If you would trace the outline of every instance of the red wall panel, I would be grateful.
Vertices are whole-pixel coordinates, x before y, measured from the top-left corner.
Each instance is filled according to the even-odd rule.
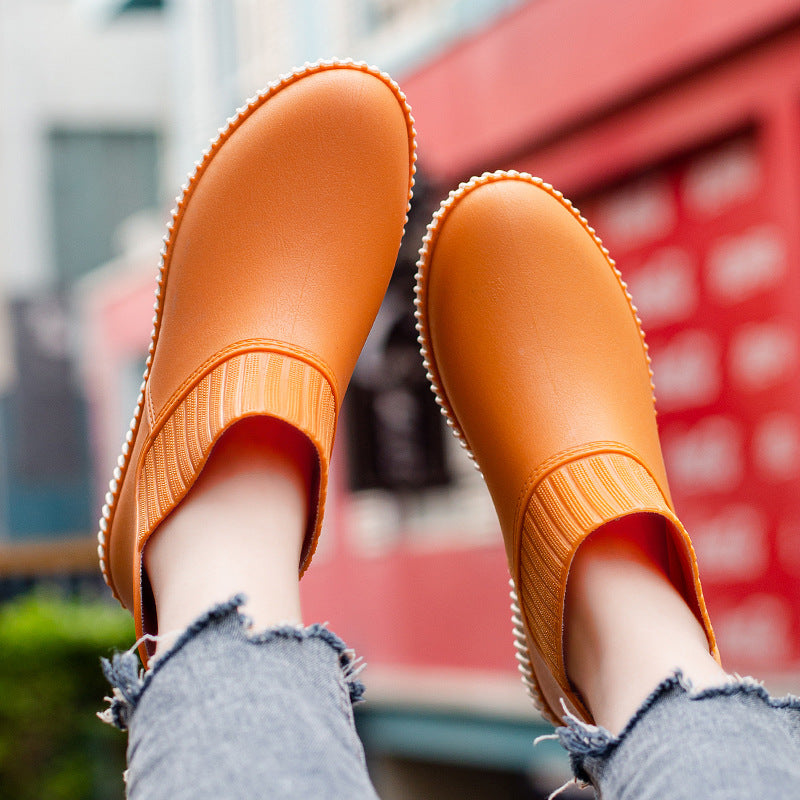
[[[756,132],[734,136],[703,151],[685,156],[581,202],[582,211],[593,221],[618,261],[641,313],[653,359],[662,443],[676,506],[695,541],[704,584],[723,655],[738,671],[771,671],[800,665],[800,619],[798,571],[786,553],[800,506],[800,406],[797,382],[800,335],[796,293],[787,291],[791,270],[789,239],[779,216],[780,200],[772,194],[765,140]]]
[[[403,83],[419,123],[421,167],[447,183],[487,169],[514,168],[537,174],[570,194],[612,251],[640,306],[654,362],[661,432],[677,508],[696,540],[707,595],[727,668],[764,675],[800,669],[800,314],[800,2],[683,3],[573,0],[559,3],[531,3],[437,60]],[[498,531],[495,546],[417,551],[399,539],[387,554],[365,559],[347,540],[348,497],[342,492],[329,560],[308,575],[305,591],[310,615],[326,614],[375,662],[512,670],[503,554]],[[332,600],[331,586],[345,587]]]

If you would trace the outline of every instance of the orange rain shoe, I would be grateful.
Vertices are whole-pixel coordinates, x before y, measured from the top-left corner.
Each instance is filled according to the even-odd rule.
[[[571,711],[587,722],[592,718],[566,675],[563,648],[564,594],[572,558],[581,542],[602,524],[639,511],[662,516],[672,537],[673,580],[705,628],[711,653],[717,654],[690,539],[673,510],[656,427],[650,365],[638,316],[618,270],[588,223],[560,192],[528,174],[497,172],[464,183],[445,200],[431,222],[422,248],[417,279],[418,330],[428,376],[449,424],[482,471],[498,513],[512,579],[512,619],[520,669],[531,697],[546,716],[558,724],[562,697]]]
[[[389,282],[403,232],[415,167],[415,133],[410,109],[400,88],[386,75],[360,62],[318,62],[281,78],[240,108],[206,150],[178,196],[161,253],[150,353],[133,418],[106,497],[98,534],[100,570],[118,600],[134,614],[138,637],[153,624],[155,610],[142,566],[142,553],[149,536],[190,490],[219,436],[239,419],[265,414],[289,422],[312,441],[320,463],[310,494],[309,522],[299,567],[302,574],[311,560],[320,531],[331,449],[341,402],[355,364]]]

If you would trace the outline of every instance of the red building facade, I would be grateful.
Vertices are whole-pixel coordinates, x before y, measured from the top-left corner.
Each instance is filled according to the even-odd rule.
[[[691,3],[565,0],[529,3],[402,81],[418,122],[421,167],[443,191],[481,171],[512,167],[545,178],[573,198],[612,251],[638,303],[653,355],[661,434],[677,508],[694,536],[712,614],[728,668],[770,675],[797,670],[800,660],[800,330],[800,2],[761,0],[735,4],[712,0]],[[343,618],[373,663],[511,670],[503,584],[504,560],[499,539],[494,547],[418,550],[400,545],[382,559],[342,554],[336,580],[351,578],[358,607],[342,607]]]

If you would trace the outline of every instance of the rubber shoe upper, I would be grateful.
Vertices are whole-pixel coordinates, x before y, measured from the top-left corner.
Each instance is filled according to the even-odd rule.
[[[138,634],[153,627],[153,610],[140,558],[148,537],[189,490],[221,432],[244,416],[263,414],[282,418],[306,434],[318,451],[319,469],[310,492],[310,520],[300,567],[303,571],[312,557],[321,524],[329,459],[340,405],[358,356],[388,284],[401,240],[413,180],[415,153],[413,119],[403,94],[389,77],[361,63],[324,61],[284,77],[243,106],[206,152],[179,196],[162,253],[150,356],[134,417],[107,495],[99,530],[101,568],[116,597],[134,613]]]

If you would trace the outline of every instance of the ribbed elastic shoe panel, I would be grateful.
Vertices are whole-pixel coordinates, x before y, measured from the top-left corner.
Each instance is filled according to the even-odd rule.
[[[621,453],[602,453],[587,456],[561,465],[546,475],[534,488],[522,520],[519,571],[516,584],[527,627],[548,667],[563,687],[567,685],[563,659],[562,629],[565,588],[569,566],[579,544],[592,531],[607,522],[635,512],[652,512],[673,515],[657,485],[649,474],[635,459]]]
[[[137,489],[139,509],[139,542],[147,537],[184,496],[195,480],[210,451],[212,444],[225,429],[246,416],[261,414],[281,419],[308,435],[319,452],[321,465],[320,490],[324,495],[328,463],[336,424],[335,400],[330,386],[318,370],[297,358],[273,352],[253,352],[234,356],[219,365],[196,385],[179,404],[156,435],[146,454]],[[320,496],[318,505],[321,510],[325,497]]]

